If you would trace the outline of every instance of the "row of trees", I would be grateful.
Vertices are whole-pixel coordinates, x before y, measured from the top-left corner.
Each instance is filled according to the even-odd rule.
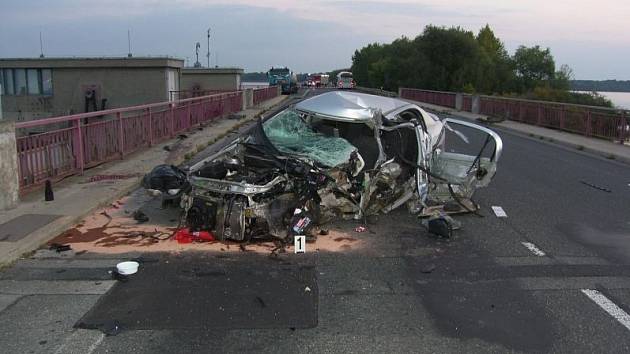
[[[573,72],[568,66],[564,65],[557,69],[554,59],[549,48],[520,46],[511,57],[488,24],[476,34],[458,27],[447,28],[430,25],[426,27],[422,33],[413,39],[402,37],[388,44],[373,43],[354,52],[351,71],[359,86],[374,87],[395,91],[400,87],[413,87],[433,90],[456,91],[475,93],[524,96],[537,99],[540,94],[546,95],[545,99],[581,101],[580,95],[569,92]],[[611,105],[608,100],[603,102],[589,102],[589,104]]]

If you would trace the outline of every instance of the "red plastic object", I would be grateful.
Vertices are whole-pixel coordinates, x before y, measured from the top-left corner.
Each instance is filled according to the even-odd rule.
[[[213,234],[207,231],[198,231],[192,233],[194,239],[201,241],[214,241],[215,239]]]
[[[182,228],[177,231],[175,235],[175,239],[178,243],[182,244],[186,243],[190,243],[194,240],[188,228]]]
[[[190,232],[189,228],[183,228],[178,230],[175,234],[175,239],[178,243],[182,244],[191,243],[194,241],[214,241],[215,239],[213,234],[207,231],[196,231]]]

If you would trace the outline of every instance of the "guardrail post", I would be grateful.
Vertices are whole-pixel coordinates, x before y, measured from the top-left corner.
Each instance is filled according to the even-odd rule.
[[[463,102],[463,94],[461,93],[456,93],[455,100],[455,108],[457,111],[461,111],[462,110]]]
[[[565,129],[565,106],[563,105],[561,105],[560,116],[559,121],[560,119],[560,129],[563,130]]]
[[[20,158],[17,149],[17,139],[15,131],[15,123],[12,121],[4,121],[0,120],[0,169],[2,169],[2,177],[0,181],[0,210],[10,209],[16,207],[19,199],[20,177],[24,178],[25,171],[20,171],[20,167],[24,165],[20,163]]]
[[[81,175],[83,174],[84,166],[83,140],[82,131],[82,126],[81,119],[75,119],[74,124],[75,128],[73,136],[73,147],[76,167]]]
[[[620,113],[620,125],[619,129],[620,131],[619,136],[620,144],[624,144],[626,139],[626,130],[630,128],[628,126],[629,124],[625,116],[625,111],[622,110]]]
[[[537,115],[537,125],[540,126],[542,125],[543,111],[543,109],[541,105],[538,106]]]
[[[476,95],[472,95],[474,96],[471,96],[471,113],[478,114],[479,114],[481,110],[480,107],[480,96]]]
[[[148,122],[148,126],[149,142],[149,146],[152,146],[153,144],[153,127],[152,116],[152,112],[150,107],[147,108]]]
[[[124,157],[124,131],[122,119],[121,112],[116,112],[116,119],[118,123],[119,137],[118,137],[120,157],[122,160]]]
[[[170,123],[170,136],[171,138],[175,136],[174,116],[174,105],[173,103],[169,103],[168,105],[169,109]]]
[[[186,114],[187,118],[186,120],[187,124],[187,128],[188,130],[192,123],[191,111],[191,108],[192,102],[190,101],[188,102],[187,103]]]
[[[587,109],[586,111],[585,134],[587,137],[592,135],[592,122],[591,111]]]

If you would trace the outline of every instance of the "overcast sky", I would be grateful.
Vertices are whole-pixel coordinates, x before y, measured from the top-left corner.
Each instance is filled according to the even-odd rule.
[[[630,79],[630,0],[573,1],[557,0],[451,0],[447,1],[431,0],[177,0],[99,0],[95,1],[75,0],[2,0],[0,4],[0,57],[31,57],[39,55],[39,32],[43,33],[45,56],[124,56],[127,52],[127,29],[131,31],[132,51],[135,56],[150,55],[169,55],[188,59],[191,66],[195,59],[195,42],[201,42],[200,60],[205,66],[207,45],[206,30],[211,27],[211,64],[223,66],[239,66],[248,71],[267,71],[271,65],[286,65],[299,72],[325,71],[350,66],[353,51],[371,42],[388,42],[403,35],[414,38],[428,24],[462,27],[476,32],[487,22],[512,54],[519,44],[551,47],[557,64],[567,64],[573,68],[577,79]]]

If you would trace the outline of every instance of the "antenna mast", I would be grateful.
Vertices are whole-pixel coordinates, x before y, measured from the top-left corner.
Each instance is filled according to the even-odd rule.
[[[126,55],[130,58],[132,57],[131,48],[131,46],[130,31],[128,28],[128,55]]]
[[[43,49],[43,45],[42,34],[41,29],[39,34],[40,46],[40,58],[44,58]]]
[[[209,28],[208,27],[207,34],[207,67],[210,68],[210,33],[211,29]]]

